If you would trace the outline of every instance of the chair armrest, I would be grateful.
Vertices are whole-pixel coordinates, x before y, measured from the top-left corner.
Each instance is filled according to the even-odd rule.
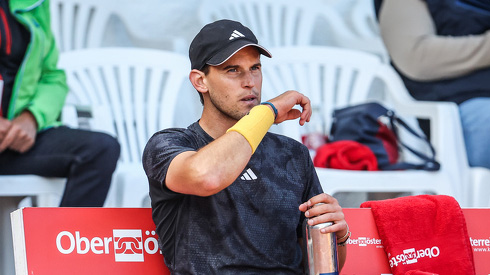
[[[63,124],[71,128],[77,128],[79,127],[78,118],[76,107],[75,105],[67,104],[63,107],[61,115],[61,120]]]

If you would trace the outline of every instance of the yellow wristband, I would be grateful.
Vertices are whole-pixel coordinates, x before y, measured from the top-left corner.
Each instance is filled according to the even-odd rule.
[[[274,122],[275,118],[274,112],[266,105],[257,105],[251,109],[249,113],[242,118],[233,126],[226,131],[235,131],[239,133],[244,136],[249,143],[252,149],[253,154],[267,132]]]

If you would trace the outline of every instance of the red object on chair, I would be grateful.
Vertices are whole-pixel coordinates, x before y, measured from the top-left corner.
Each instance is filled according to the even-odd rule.
[[[341,140],[325,144],[323,146],[319,147],[313,161],[315,167],[329,168],[349,170],[368,170],[373,171],[378,170],[376,157],[369,147],[358,142],[354,141]]]

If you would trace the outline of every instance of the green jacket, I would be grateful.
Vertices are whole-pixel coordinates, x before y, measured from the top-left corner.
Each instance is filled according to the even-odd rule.
[[[64,71],[57,68],[58,55],[59,55],[51,29],[50,20],[49,0],[10,0],[10,8],[11,12],[19,22],[26,26],[30,33],[30,42],[27,48],[25,57],[18,72],[13,86],[12,95],[7,116],[10,120],[19,115],[23,110],[28,109],[34,116],[38,124],[38,130],[61,124],[58,120],[65,100],[68,89],[66,82],[66,77]]]

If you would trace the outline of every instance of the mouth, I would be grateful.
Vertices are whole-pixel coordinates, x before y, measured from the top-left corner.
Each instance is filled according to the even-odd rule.
[[[246,102],[253,102],[257,100],[257,96],[253,95],[248,95],[250,96],[247,96],[241,99],[241,101]]]

